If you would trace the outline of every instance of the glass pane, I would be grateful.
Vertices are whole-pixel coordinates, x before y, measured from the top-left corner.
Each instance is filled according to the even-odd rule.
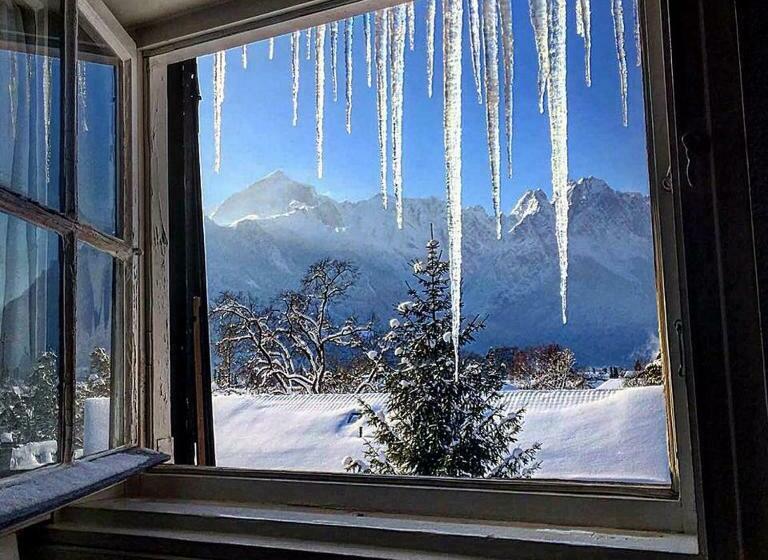
[[[11,0],[0,3],[0,130],[2,134],[0,145],[0,186],[10,189],[58,210],[61,202],[59,180],[60,73],[58,1],[29,3],[29,2]]]
[[[60,241],[57,235],[31,225],[23,220],[0,213],[0,476],[8,475],[15,470],[31,469],[57,460],[59,359],[60,341]]]
[[[78,87],[78,173],[79,213],[82,220],[109,234],[120,234],[120,227],[117,216],[118,210],[119,169],[118,148],[119,144],[118,127],[118,81],[119,77],[118,62],[114,54],[89,27],[80,26],[79,39],[79,57],[77,73]]]
[[[121,395],[118,389],[121,385],[120,349],[116,299],[117,276],[119,272],[118,262],[113,257],[81,243],[78,247],[77,278],[77,324],[75,449],[76,456],[90,455],[110,448],[112,433],[119,439],[119,435],[111,423],[115,422],[120,430],[122,417],[111,414],[113,395],[119,402]]]
[[[527,2],[485,3],[485,31],[470,50],[471,33],[444,33],[438,1],[433,50],[429,46],[430,1],[407,4],[198,58],[200,82],[199,134],[214,381],[213,406],[217,466],[431,476],[532,478],[668,485],[667,423],[660,351],[642,75],[633,33],[634,14],[594,9],[591,21],[591,87],[585,83],[584,42],[570,25],[565,58],[564,20],[547,30],[547,14],[534,14],[535,35]],[[446,219],[446,157],[464,179],[459,200],[452,200],[455,217],[463,220],[461,243]],[[445,84],[459,72],[444,72],[443,40],[463,40],[462,84]],[[460,89],[461,122],[447,128],[444,95]],[[510,37],[496,18],[514,27],[514,107],[503,82],[511,73]],[[370,80],[366,36],[375,48]],[[462,137],[461,149],[454,143],[445,148],[445,134]],[[460,300],[461,327],[454,325]]]

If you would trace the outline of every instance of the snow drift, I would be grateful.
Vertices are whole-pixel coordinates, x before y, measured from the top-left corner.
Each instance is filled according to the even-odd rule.
[[[512,391],[504,394],[504,407],[510,411],[526,408],[520,442],[524,446],[539,442],[543,445],[538,457],[543,463],[534,478],[630,483],[669,484],[670,479],[667,455],[666,426],[663,387],[654,386],[616,390],[538,391]],[[358,397],[377,409],[384,408],[386,396],[381,394],[351,395],[222,395],[213,397],[217,465],[228,467],[329,472],[343,472],[342,460],[345,456],[362,457],[364,439],[371,436],[359,412]]]

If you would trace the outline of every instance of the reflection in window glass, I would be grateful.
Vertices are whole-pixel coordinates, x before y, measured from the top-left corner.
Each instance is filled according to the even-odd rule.
[[[119,73],[115,56],[91,29],[81,27],[79,39],[80,49],[77,72],[78,92],[78,172],[79,211],[81,219],[109,234],[120,234],[117,217],[118,161],[117,97]]]
[[[60,208],[59,171],[60,77],[59,53],[57,49],[58,31],[52,26],[57,17],[59,2],[36,2],[37,10],[28,2],[10,1],[0,3],[0,130],[2,134],[0,145],[0,185],[56,209]]]
[[[58,433],[58,401],[60,330],[60,241],[57,235],[31,225],[17,218],[0,213],[0,476],[7,475],[10,471],[28,469],[56,461]]]
[[[85,244],[79,244],[77,259],[77,305],[75,446],[76,455],[89,455],[110,448],[111,426],[111,397],[120,371],[117,345],[115,291],[118,266],[114,258]]]
[[[594,1],[590,20],[579,19],[591,51],[591,75],[585,67],[585,42],[565,20],[580,11],[568,0],[568,12],[530,14],[528,2],[482,1],[484,16],[458,34],[443,29],[442,5],[418,1],[199,58],[201,160],[214,385],[213,408],[217,465],[248,468],[435,476],[562,479],[669,485],[667,426],[659,337],[641,69],[632,32],[634,15]],[[446,177],[459,168],[463,182],[458,205]],[[455,39],[463,40],[463,57],[442,56]],[[445,219],[449,200],[454,218],[462,217],[463,235]],[[514,27],[514,81],[511,85],[511,41],[507,25]],[[446,103],[443,95],[459,90],[462,95]]]

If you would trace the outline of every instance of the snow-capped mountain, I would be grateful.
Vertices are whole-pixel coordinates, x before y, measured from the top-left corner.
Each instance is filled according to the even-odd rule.
[[[476,343],[478,351],[498,345],[521,346],[555,341],[573,348],[580,363],[594,365],[629,361],[637,353],[649,353],[657,334],[657,326],[649,198],[641,194],[615,191],[602,180],[590,176],[571,183],[568,193],[571,204],[570,224],[569,321],[564,327],[560,321],[559,278],[552,203],[541,189],[527,191],[503,219],[504,238],[496,240],[493,218],[481,207],[465,207],[463,242],[464,276],[463,296],[465,317],[477,314],[486,318],[487,327]],[[321,257],[349,258],[360,268],[361,277],[341,310],[365,319],[373,315],[384,322],[391,316],[393,306],[405,298],[411,260],[422,257],[432,224],[438,241],[447,242],[444,201],[434,198],[404,200],[404,230],[397,230],[393,209],[383,210],[379,196],[356,202],[338,202],[277,171],[224,201],[205,221],[209,294],[214,297],[223,290],[249,293],[266,302],[283,290],[296,287],[307,266]]]

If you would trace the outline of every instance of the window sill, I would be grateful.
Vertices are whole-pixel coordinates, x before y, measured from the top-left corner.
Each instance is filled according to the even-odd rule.
[[[675,534],[605,531],[552,526],[458,521],[448,519],[337,511],[318,508],[281,507],[261,504],[239,505],[178,499],[121,498],[91,501],[67,508],[34,539],[41,546],[63,550],[70,546],[91,551],[114,550],[115,541],[124,550],[137,554],[163,553],[195,558],[223,558],[279,551],[285,557],[327,557],[404,559],[421,558],[576,558],[626,558],[683,559],[697,557],[697,541],[695,536]]]
[[[76,461],[70,465],[55,465],[16,475],[0,481],[0,534],[18,529],[30,521],[48,514],[77,500],[125,480],[131,476],[168,460],[166,455],[145,449],[133,448],[110,451],[90,458]]]

